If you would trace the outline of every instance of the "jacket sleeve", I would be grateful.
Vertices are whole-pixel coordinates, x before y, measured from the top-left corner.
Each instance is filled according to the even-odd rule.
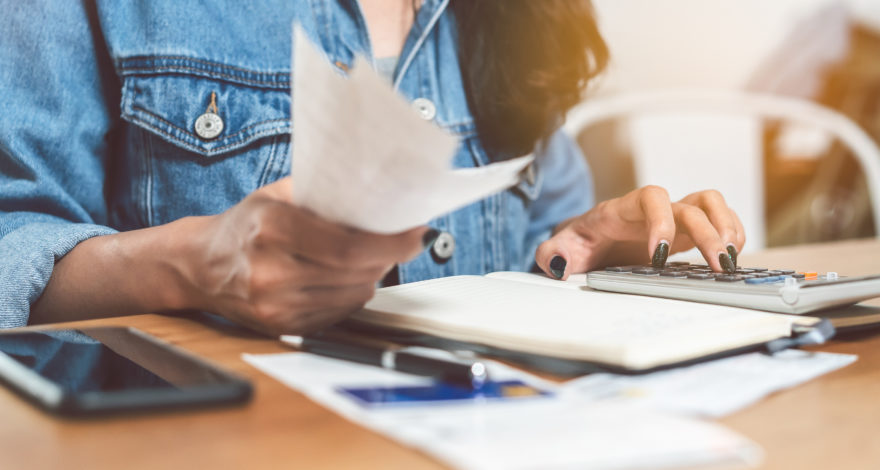
[[[30,307],[40,296],[48,282],[56,261],[85,239],[115,232],[107,226],[107,210],[104,196],[105,164],[109,131],[117,114],[119,86],[98,25],[94,2],[40,0],[24,2],[0,0],[0,43],[0,189],[0,327],[7,328],[27,325]]]
[[[534,270],[534,255],[538,246],[550,237],[554,228],[566,219],[582,214],[592,208],[595,203],[592,177],[582,152],[573,140],[561,130],[557,130],[545,143],[544,147],[537,156],[538,168],[542,182],[539,194],[529,209],[530,222],[526,238],[527,246],[525,252],[528,258],[523,266],[528,270]]]

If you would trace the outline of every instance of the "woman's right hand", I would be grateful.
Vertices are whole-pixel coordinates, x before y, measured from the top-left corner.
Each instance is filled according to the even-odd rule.
[[[423,227],[392,235],[380,235],[345,227],[325,220],[292,203],[292,180],[288,177],[259,189],[222,214],[200,218],[201,228],[191,232],[196,237],[191,257],[186,260],[184,277],[188,280],[188,298],[194,300],[194,307],[216,313],[267,334],[305,333],[331,325],[357,310],[372,297],[376,283],[395,265],[417,256],[431,238],[430,229]]]

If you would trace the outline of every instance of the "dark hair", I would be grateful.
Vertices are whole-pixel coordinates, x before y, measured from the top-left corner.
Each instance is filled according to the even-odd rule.
[[[587,83],[603,70],[608,60],[608,50],[600,35],[590,0],[452,0],[452,6],[458,25],[460,62],[469,106],[482,142],[493,160],[522,155],[533,151],[537,143],[558,128],[566,112],[580,101]]]

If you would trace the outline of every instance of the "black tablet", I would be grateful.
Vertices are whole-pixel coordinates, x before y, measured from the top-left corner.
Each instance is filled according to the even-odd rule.
[[[75,330],[32,330],[0,332],[0,379],[47,410],[64,415],[84,415],[246,402],[250,397],[253,389],[247,380],[212,365],[197,357],[134,328],[118,327],[105,327]]]

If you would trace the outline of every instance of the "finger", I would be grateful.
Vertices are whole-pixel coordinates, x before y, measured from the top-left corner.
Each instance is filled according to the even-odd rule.
[[[718,233],[726,250],[734,263],[736,265],[736,258],[740,247],[737,246],[738,232],[737,225],[731,210],[727,205],[721,193],[715,190],[708,190],[692,194],[681,200],[690,204],[695,205],[703,210]]]
[[[566,280],[571,273],[582,273],[594,268],[600,264],[602,255],[613,241],[591,240],[581,235],[573,224],[568,226],[546,241],[539,245],[535,255],[535,261],[539,268],[552,278]]]
[[[360,305],[343,307],[310,312],[304,312],[299,314],[296,322],[284,323],[277,325],[264,323],[249,315],[231,315],[230,319],[243,326],[269,337],[276,337],[283,334],[309,334],[331,326],[343,320],[360,309]]]
[[[619,226],[614,228],[612,233],[606,232],[610,238],[618,240],[644,240],[646,231],[648,236],[648,256],[655,267],[662,267],[665,263],[676,232],[674,215],[672,211],[671,204],[667,191],[661,187],[649,185],[629,193],[621,198],[609,202],[603,209],[604,215],[601,224],[610,227]],[[625,221],[623,225],[613,223],[615,218]]]
[[[303,313],[300,321],[296,327],[296,331],[290,331],[289,334],[307,334],[319,331],[334,325],[345,319],[362,308],[362,304],[353,306],[309,312]]]
[[[400,233],[390,235],[373,233],[351,228],[325,220],[300,208],[278,201],[266,201],[262,205],[258,223],[261,226],[251,231],[257,239],[253,242],[260,245],[279,245],[290,254],[301,256],[321,265],[338,268],[382,266],[404,262],[418,255],[424,249],[427,237],[432,233],[428,227],[419,227]]]
[[[661,266],[665,264],[671,244],[675,236],[675,222],[668,194],[664,189],[656,186],[646,186],[622,197],[603,202],[587,213],[575,219],[562,230],[540,246],[536,252],[536,264],[551,277],[565,280],[570,273],[584,272],[599,266],[608,250],[615,242],[639,240],[642,244],[648,231],[649,255],[655,264]]]
[[[305,232],[312,235],[296,237],[288,246],[290,253],[301,256],[323,266],[338,268],[367,267],[386,267],[392,264],[400,264],[408,261],[417,256],[435,241],[439,234],[438,230],[425,227],[420,227],[400,233],[388,235],[371,233],[354,229],[348,229],[311,216],[300,219],[312,222],[303,224]]]
[[[266,328],[281,331],[290,331],[303,329],[316,322],[321,322],[321,318],[316,319],[311,317],[324,315],[335,318],[334,312],[353,311],[364,305],[373,295],[375,291],[373,283],[329,288],[317,288],[277,291],[262,297],[253,305],[249,316],[257,323]]]
[[[293,203],[293,186],[292,177],[288,176],[280,179],[274,182],[264,186],[255,191],[255,194],[279,201],[289,203]]]
[[[602,237],[615,241],[645,241],[647,231],[648,244],[648,256],[653,259],[657,255],[658,264],[664,265],[669,246],[673,243],[676,233],[674,216],[668,194],[665,189],[657,186],[647,186],[633,191],[623,197],[603,202],[572,225],[583,233],[593,232],[600,233]]]
[[[746,242],[746,237],[745,230],[741,221],[739,217],[736,212],[731,209],[731,215],[737,227],[737,238],[736,242],[737,251],[741,252]]]
[[[546,241],[540,244],[536,251],[535,258],[536,263],[540,269],[553,279],[566,280],[571,267],[568,263],[572,258],[567,248],[567,243],[564,241],[571,235],[572,231],[564,229]]]
[[[703,210],[695,206],[682,203],[674,203],[673,209],[679,230],[685,232],[693,241],[709,265],[714,271],[731,273],[736,270],[721,238]]]
[[[646,227],[649,235],[648,240],[648,247],[653,266],[659,268],[664,266],[669,253],[669,248],[674,241],[675,233],[675,220],[670,199],[666,190],[656,186],[645,186],[640,192],[639,203],[646,220]]]
[[[306,308],[297,316],[294,328],[302,332],[313,332],[330,326],[341,321],[362,308],[367,301],[374,295],[375,290],[372,284],[359,286],[351,286],[346,288],[347,292],[343,293],[347,298],[339,299],[335,302],[321,301],[316,308],[310,309]],[[316,300],[325,295],[334,296],[339,293],[339,289],[321,289],[308,289],[308,294],[315,294]]]
[[[364,284],[375,283],[383,278],[392,265],[386,266],[356,267],[342,269],[330,268],[316,264],[307,259],[289,255],[276,250],[257,253],[253,263],[253,270],[250,281],[252,295],[258,295],[278,290],[303,289],[324,287],[328,288]]]

